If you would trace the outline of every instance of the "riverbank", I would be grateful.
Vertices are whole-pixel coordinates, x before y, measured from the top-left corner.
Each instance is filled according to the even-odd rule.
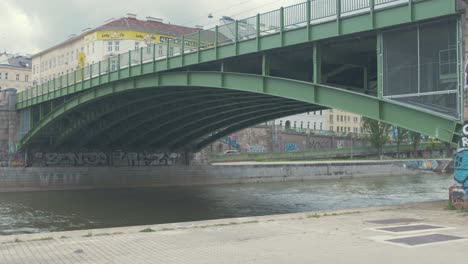
[[[444,209],[448,203],[446,201],[395,206],[321,212],[301,213],[168,224],[49,233],[7,236],[0,237],[0,263],[190,263],[380,263],[456,263],[466,258],[466,248],[468,244],[468,216],[464,213]],[[444,242],[430,243],[436,238],[454,239]],[[369,222],[386,219],[388,223]]]
[[[91,189],[116,188],[194,186],[203,185],[234,184],[278,182],[349,178],[356,177],[402,175],[416,175],[422,173],[421,170],[430,171],[446,164],[451,160],[393,160],[389,161],[375,160],[367,160],[365,161],[328,161],[306,162],[276,162],[254,163],[228,163],[212,165],[137,167],[38,167],[16,168],[0,168],[0,192]]]

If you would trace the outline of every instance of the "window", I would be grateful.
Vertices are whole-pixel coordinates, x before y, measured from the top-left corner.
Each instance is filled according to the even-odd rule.
[[[303,122],[302,120],[300,126],[302,130],[303,127]]]
[[[0,71],[0,79],[2,79],[2,73]]]
[[[320,122],[320,130],[324,129],[323,128],[323,124],[324,123]]]
[[[120,49],[120,42],[119,41],[115,41],[114,44],[114,49],[117,53]]]
[[[152,52],[152,46],[150,45],[148,45],[146,49],[146,53],[149,54],[153,53]]]
[[[307,128],[310,128],[310,122],[307,122]]]
[[[109,41],[108,44],[108,50],[106,51],[111,52],[112,52],[112,41]]]
[[[163,48],[160,44],[158,50],[158,55],[162,56],[163,54]]]
[[[333,124],[333,114],[330,114],[330,119],[329,117],[330,121],[330,124]]]
[[[112,57],[110,61],[111,71],[113,71],[117,70],[117,60],[113,58]]]
[[[29,80],[29,75],[25,75],[25,82],[28,82]]]
[[[8,72],[6,72],[5,75],[5,80],[8,80]]]
[[[135,50],[138,50],[139,48],[140,42],[135,42]]]
[[[340,121],[339,115],[337,115],[337,121]]]
[[[174,51],[174,47],[170,47],[169,50],[169,56],[173,56]]]
[[[92,54],[96,53],[95,52],[95,44],[93,41],[92,46]]]
[[[282,120],[280,120],[279,125],[281,128],[283,124],[282,125]]]
[[[342,123],[343,121],[343,116],[341,114],[340,119]]]
[[[297,123],[296,125],[297,121],[294,121],[294,128],[298,127],[297,126]]]
[[[314,122],[314,126],[313,129],[316,130],[316,122]]]

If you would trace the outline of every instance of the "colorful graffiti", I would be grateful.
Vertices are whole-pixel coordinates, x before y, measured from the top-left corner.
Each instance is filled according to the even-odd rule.
[[[462,129],[463,134],[460,138],[459,142],[459,146],[454,158],[454,180],[461,184],[464,190],[468,192],[468,122],[465,123]]]
[[[224,138],[223,142],[225,143],[232,148],[237,149],[235,150],[240,150],[240,144],[238,144],[236,139],[232,136]]]
[[[0,167],[22,167],[25,165],[24,158],[24,154],[15,152],[14,153],[10,153],[6,151],[0,151]]]
[[[468,149],[465,149],[455,154],[454,161],[454,178],[457,182],[461,184],[465,190],[468,190]]]
[[[409,168],[421,170],[434,170],[439,166],[439,162],[435,160],[420,160],[416,161],[407,161],[404,163],[407,168]]]
[[[285,144],[285,152],[293,152],[298,151],[298,149],[297,144],[293,143],[289,143]]]

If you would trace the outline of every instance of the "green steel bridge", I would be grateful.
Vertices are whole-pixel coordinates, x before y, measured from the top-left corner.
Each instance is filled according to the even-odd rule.
[[[303,3],[240,20],[236,20],[162,44],[151,44],[138,50],[112,57],[21,92],[17,96],[17,109],[20,115],[20,149],[71,150],[91,149],[172,150],[197,151],[212,142],[241,129],[270,120],[294,114],[331,108],[339,109],[355,113],[454,143],[458,141],[463,117],[463,82],[461,16],[456,0],[312,0]]]

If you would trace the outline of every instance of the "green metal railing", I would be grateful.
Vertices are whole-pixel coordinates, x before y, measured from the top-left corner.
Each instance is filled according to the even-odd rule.
[[[110,73],[125,69],[135,65],[141,65],[163,60],[189,53],[200,52],[200,50],[210,49],[268,35],[277,34],[287,31],[333,20],[338,20],[342,17],[371,12],[375,9],[411,4],[412,0],[309,0],[309,1],[261,14],[248,18],[234,21],[212,28],[169,40],[165,43],[154,43],[142,48],[117,55],[61,76],[27,89],[18,94],[18,103],[43,95],[48,95],[58,90],[81,83],[86,80],[97,77],[101,78],[109,77]]]

